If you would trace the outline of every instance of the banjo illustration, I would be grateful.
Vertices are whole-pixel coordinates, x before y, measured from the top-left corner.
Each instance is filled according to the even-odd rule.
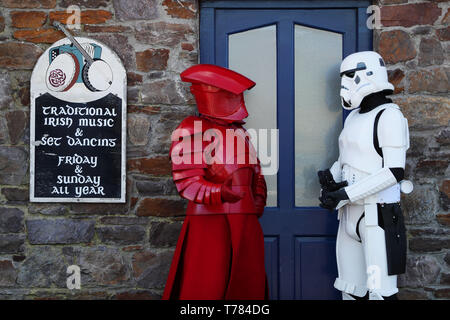
[[[61,23],[56,21],[52,24],[62,31],[71,42],[71,44],[63,45],[49,49],[49,65],[46,75],[46,80],[47,86],[51,91],[62,92],[70,90],[76,83],[83,83],[87,89],[93,92],[106,90],[111,86],[113,79],[113,74],[110,65],[100,58],[102,49],[100,46],[92,43],[85,43],[81,44],[65,29]]]

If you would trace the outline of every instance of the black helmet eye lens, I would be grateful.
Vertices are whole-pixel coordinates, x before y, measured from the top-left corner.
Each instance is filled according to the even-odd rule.
[[[341,77],[345,76],[351,78],[353,78],[354,77],[357,70],[353,69],[351,70],[349,70],[341,73],[340,75]]]
[[[349,71],[351,72],[344,73],[344,75],[350,78],[353,78],[355,75],[355,71]]]
[[[365,70],[366,68],[366,67],[365,63],[361,62],[359,62],[356,68],[345,71],[340,73],[341,78],[344,75],[350,78],[352,78],[354,77],[356,72],[361,70]]]

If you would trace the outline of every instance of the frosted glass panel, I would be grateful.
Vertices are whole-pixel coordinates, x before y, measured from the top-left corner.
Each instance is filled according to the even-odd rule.
[[[342,57],[342,35],[337,33],[295,25],[295,32],[295,206],[318,206],[319,202],[318,198],[320,190],[316,172],[321,169],[329,168],[338,156],[338,135],[342,128],[342,112],[339,95],[340,85],[339,68]]]
[[[246,120],[246,129],[277,129],[277,123],[276,108],[277,94],[276,90],[277,86],[276,76],[277,74],[276,63],[276,25],[264,27],[229,35],[229,68],[246,76],[256,82],[256,86],[245,93],[245,99],[247,108],[250,116]],[[277,174],[269,175],[265,174],[268,190],[267,206],[272,207],[277,206]],[[276,146],[270,145],[268,154],[278,155]],[[270,142],[270,134],[267,134],[267,141]],[[263,162],[264,157],[259,154],[259,158]],[[262,163],[262,166],[270,166]]]

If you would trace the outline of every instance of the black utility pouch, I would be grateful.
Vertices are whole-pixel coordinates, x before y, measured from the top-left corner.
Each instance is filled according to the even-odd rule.
[[[380,227],[384,229],[385,233],[385,237],[388,268],[388,275],[397,275],[405,272],[406,264],[406,231],[404,223],[404,218],[401,209],[400,204],[396,203],[391,204],[378,204],[378,222]]]

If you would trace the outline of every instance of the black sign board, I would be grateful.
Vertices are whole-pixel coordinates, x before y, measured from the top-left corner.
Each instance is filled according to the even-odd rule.
[[[47,93],[36,98],[35,104],[35,121],[34,126],[35,134],[34,173],[34,198],[54,198],[56,202],[60,198],[70,198],[81,199],[85,198],[102,199],[121,198],[122,148],[122,100],[111,93],[101,99],[86,103],[76,103],[60,100]]]

